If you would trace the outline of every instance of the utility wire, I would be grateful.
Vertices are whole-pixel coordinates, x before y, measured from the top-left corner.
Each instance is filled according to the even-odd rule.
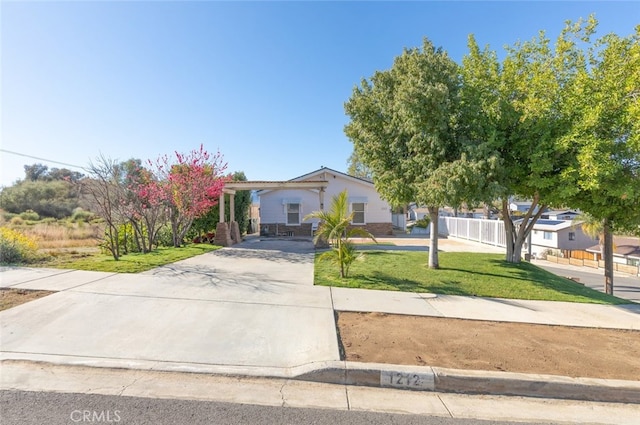
[[[10,154],[29,158],[47,162],[66,166],[81,169],[85,171],[88,171],[85,167],[53,160],[48,159],[34,156],[17,152],[12,151],[0,148],[0,152],[2,152]]]

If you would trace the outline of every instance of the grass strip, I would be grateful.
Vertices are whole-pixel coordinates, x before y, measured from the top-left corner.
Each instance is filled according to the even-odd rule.
[[[424,292],[441,294],[516,299],[558,301],[606,304],[627,304],[631,302],[616,297],[610,296],[549,272],[525,261],[518,264],[507,263],[501,254],[472,253],[462,252],[439,252],[440,269],[434,270],[428,268],[428,252],[404,251],[365,251],[362,259],[353,263],[348,278],[341,279],[336,266],[326,261],[319,261],[316,254],[315,271],[315,285],[413,292]]]

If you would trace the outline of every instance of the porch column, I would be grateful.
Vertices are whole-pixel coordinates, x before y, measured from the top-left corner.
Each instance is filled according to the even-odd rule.
[[[235,194],[230,194],[230,222],[235,222]]]
[[[230,246],[234,243],[231,237],[230,227],[225,221],[225,194],[224,192],[220,194],[219,203],[219,223],[217,224],[215,237],[214,242],[216,245],[225,246]]]
[[[220,194],[219,203],[219,223],[224,223],[225,221],[225,194],[224,192]]]
[[[231,237],[233,244],[238,243],[242,241],[239,226],[235,219],[235,192],[229,193],[230,197],[230,229]]]
[[[322,211],[324,211],[324,199],[325,189],[321,187],[319,191],[319,195],[320,209]]]

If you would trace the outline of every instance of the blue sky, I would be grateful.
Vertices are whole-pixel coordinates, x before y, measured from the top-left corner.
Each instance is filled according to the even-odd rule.
[[[210,151],[221,150],[232,171],[243,170],[251,180],[286,180],[326,166],[345,172],[352,145],[342,132],[347,120],[343,107],[354,86],[378,70],[388,69],[404,47],[419,47],[426,36],[460,62],[465,53],[468,33],[474,33],[480,45],[488,44],[501,54],[503,46],[534,37],[541,29],[554,39],[567,19],[574,20],[594,12],[600,23],[598,35],[613,32],[627,36],[640,21],[640,3],[636,2],[341,2],[246,2],[183,1],[41,2],[4,0],[0,4],[1,34],[1,149],[83,167],[100,154],[113,159],[155,159],[160,155],[193,150],[202,144]],[[63,165],[0,152],[0,185],[7,185],[24,176],[23,165],[39,162],[55,168]]]

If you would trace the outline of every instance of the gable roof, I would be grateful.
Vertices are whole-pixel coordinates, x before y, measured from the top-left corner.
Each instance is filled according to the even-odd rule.
[[[614,255],[619,256],[629,257],[640,258],[640,238],[624,237],[614,237]],[[599,253],[601,252],[599,244],[593,246],[586,249],[586,251],[595,253]]]
[[[322,167],[319,169],[311,172],[295,178],[291,179],[292,181],[296,181],[308,179],[310,177],[321,174],[325,172],[328,172],[343,176],[349,179],[368,184],[373,185],[373,181],[369,179],[353,176],[327,167]]]
[[[326,167],[321,167],[321,168],[311,172],[294,178],[287,181],[295,182],[298,181],[305,181],[318,176],[325,172],[334,174],[345,178],[352,181],[363,184],[368,185],[375,190],[374,184],[371,180],[354,176]],[[262,193],[266,193],[270,191],[276,189],[265,189],[257,191],[258,194]],[[312,180],[323,180],[318,178]]]

